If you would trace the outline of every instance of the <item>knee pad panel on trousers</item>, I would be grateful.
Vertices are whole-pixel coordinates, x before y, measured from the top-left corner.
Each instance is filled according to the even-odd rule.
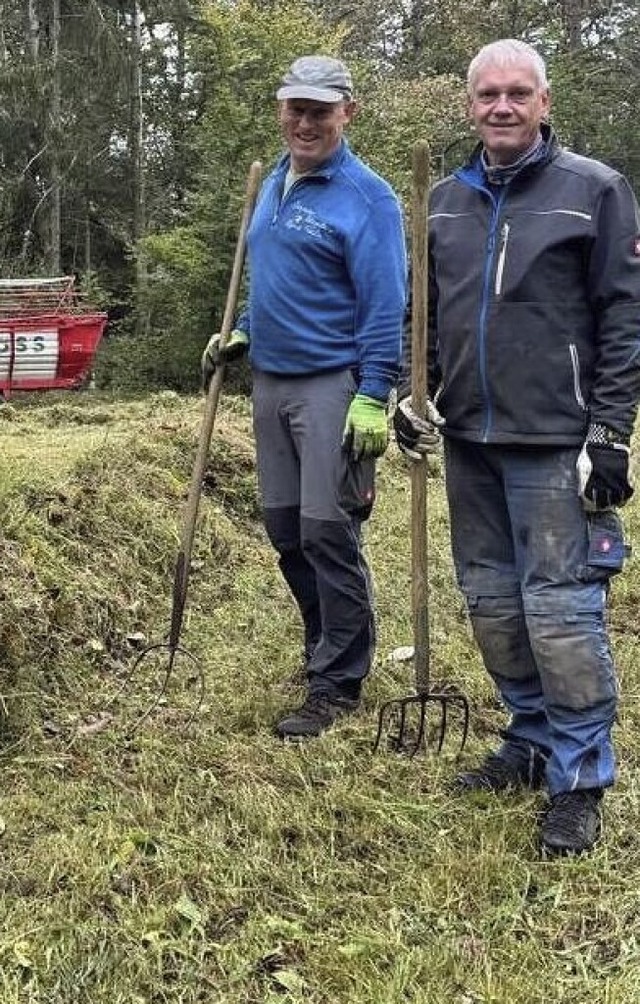
[[[263,514],[263,521],[266,532],[272,545],[278,553],[296,550],[301,547],[300,532],[300,509],[296,506],[279,508],[273,507],[265,508]]]
[[[581,613],[563,617],[535,614],[528,615],[527,621],[530,640],[540,674],[547,705],[581,712],[595,708],[610,707],[611,718],[615,713],[617,694],[617,681],[602,613]]]
[[[483,658],[486,669],[495,678],[502,678],[512,680],[525,680],[537,675],[537,669],[531,652],[523,610],[518,596],[467,597],[468,610],[475,638]]]
[[[336,609],[336,616],[345,616],[348,608],[361,612],[355,616],[370,616],[372,601],[369,571],[359,543],[358,535],[353,525],[349,522],[325,521],[303,518],[301,520],[301,543],[302,551],[325,590],[335,594],[336,601],[342,608],[342,614]]]

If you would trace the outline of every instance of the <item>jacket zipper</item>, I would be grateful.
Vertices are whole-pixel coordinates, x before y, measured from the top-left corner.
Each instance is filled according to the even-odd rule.
[[[292,191],[304,182],[311,175],[305,175],[298,178],[292,183],[284,194],[282,194],[284,190],[284,179],[283,181],[279,196],[276,200],[276,204],[271,219],[271,225],[273,226],[277,223],[281,208],[288,200]],[[320,175],[312,175],[314,176],[325,176],[321,173]]]
[[[298,178],[292,183],[284,194],[282,194],[284,190],[284,180],[283,183],[282,188],[276,200],[276,204],[271,219],[271,226],[276,226],[282,206],[288,200],[291,193],[304,179],[302,178]]]
[[[502,226],[500,238],[500,245],[497,263],[495,279],[495,292],[496,296],[500,296],[502,292],[502,284],[507,250],[507,246],[510,230],[510,224],[506,221]]]
[[[498,221],[505,195],[505,189],[502,189],[497,199],[490,195],[493,207],[488,238],[481,308],[478,340],[480,380],[486,405],[486,417],[482,437],[482,442],[487,442],[492,423],[493,412],[487,376],[486,353],[487,317],[490,299],[491,279],[496,250],[496,234]]]

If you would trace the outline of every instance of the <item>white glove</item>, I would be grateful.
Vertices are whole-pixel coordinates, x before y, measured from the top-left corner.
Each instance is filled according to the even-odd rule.
[[[393,418],[393,422],[397,444],[402,452],[412,460],[420,461],[428,454],[437,452],[440,446],[441,440],[440,428],[445,424],[445,420],[431,400],[427,398],[426,413],[426,418],[419,417],[412,408],[412,400],[410,396],[402,399],[398,404]]]

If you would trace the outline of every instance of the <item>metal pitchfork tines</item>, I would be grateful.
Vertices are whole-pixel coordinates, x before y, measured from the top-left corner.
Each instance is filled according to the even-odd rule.
[[[176,561],[173,585],[170,630],[167,640],[147,647],[139,654],[117,693],[109,704],[113,704],[128,686],[144,661],[168,650],[168,659],[157,691],[150,704],[129,729],[130,736],[148,719],[164,698],[171,681],[177,656],[184,656],[195,669],[196,692],[195,706],[185,725],[189,726],[196,716],[204,700],[205,682],[201,665],[192,653],[179,644],[186,599],[196,521],[209,448],[223,380],[225,367],[223,363],[217,367],[210,384],[206,399],[203,417],[186,506],[180,546]],[[259,161],[254,161],[249,170],[243,211],[220,334],[220,350],[224,347],[233,326],[244,265],[247,232],[257,197],[263,167]]]
[[[427,487],[427,457],[411,465],[411,546],[413,646],[415,693],[386,702],[380,709],[377,734],[373,746],[374,752],[379,748],[386,731],[387,748],[412,756],[425,746],[429,706],[435,706],[439,717],[437,752],[441,752],[448,726],[448,710],[452,707],[460,712],[462,719],[461,751],[465,744],[469,727],[469,705],[466,696],[452,686],[443,686],[432,689],[430,679],[430,637],[428,580]],[[429,187],[429,150],[427,142],[419,142],[414,146],[412,185],[412,250],[411,381],[412,408],[419,415],[426,416],[427,396],[427,324],[428,314],[427,283],[427,202]]]

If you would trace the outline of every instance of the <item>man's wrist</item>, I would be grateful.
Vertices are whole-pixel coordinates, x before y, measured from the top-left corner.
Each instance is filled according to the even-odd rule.
[[[610,447],[629,447],[630,437],[624,435],[601,422],[591,422],[589,425],[586,440],[587,445]]]
[[[360,393],[362,392],[357,392],[353,399],[361,403],[380,408],[382,410],[386,410],[387,406],[387,402],[379,399],[371,395]]]

